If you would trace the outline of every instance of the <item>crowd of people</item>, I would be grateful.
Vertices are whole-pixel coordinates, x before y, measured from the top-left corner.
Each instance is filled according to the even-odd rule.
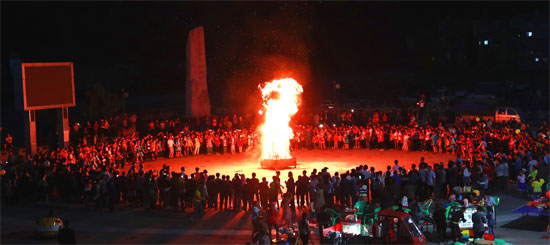
[[[278,214],[277,208],[282,208],[284,224],[290,226],[293,222],[290,210],[309,209],[312,218],[320,218],[327,207],[338,209],[350,207],[359,200],[378,204],[383,208],[404,202],[411,207],[429,198],[443,199],[456,198],[455,187],[476,186],[482,196],[488,193],[505,190],[510,182],[518,183],[518,191],[535,198],[548,189],[549,143],[549,128],[546,122],[535,130],[523,123],[497,124],[483,121],[471,123],[460,122],[450,125],[419,126],[412,120],[406,123],[389,113],[375,113],[364,121],[354,118],[353,113],[343,113],[332,119],[322,114],[298,118],[293,128],[295,136],[291,141],[292,149],[394,149],[408,151],[426,151],[455,154],[457,160],[446,163],[427,163],[422,159],[410,168],[401,167],[398,160],[383,170],[365,164],[341,173],[329,173],[327,165],[319,171],[296,173],[290,172],[283,184],[279,172],[274,176],[248,176],[236,173],[210,173],[205,169],[188,172],[183,168],[176,170],[164,165],[162,169],[146,171],[144,165],[161,157],[190,157],[201,154],[237,154],[258,146],[259,138],[249,117],[236,117],[208,118],[195,124],[183,123],[178,119],[150,122],[145,129],[131,130],[129,119],[124,119],[117,129],[109,120],[84,126],[75,124],[71,133],[71,146],[44,152],[18,160],[12,150],[6,163],[2,164],[2,203],[8,206],[27,200],[46,202],[53,197],[65,200],[76,200],[93,209],[112,209],[119,205],[132,205],[146,210],[169,207],[184,212],[191,209],[200,217],[205,209],[234,210],[266,210],[268,216]],[[268,225],[277,227],[281,224],[267,217]],[[12,138],[4,143],[12,145]]]

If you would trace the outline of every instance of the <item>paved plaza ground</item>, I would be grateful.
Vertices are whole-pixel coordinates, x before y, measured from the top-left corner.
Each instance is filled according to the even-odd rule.
[[[457,159],[449,154],[437,154],[426,152],[407,152],[399,150],[376,150],[354,149],[349,150],[335,149],[327,150],[299,150],[294,152],[298,165],[296,169],[281,170],[281,176],[283,180],[286,179],[288,171],[292,171],[295,177],[305,169],[308,173],[315,169],[319,171],[324,167],[329,167],[328,171],[332,173],[337,172],[345,172],[360,165],[366,164],[370,167],[374,167],[378,170],[386,170],[386,166],[390,165],[393,166],[395,160],[398,160],[400,165],[409,168],[413,164],[418,164],[423,156],[426,162],[431,163],[446,162]],[[260,168],[259,158],[261,153],[257,150],[252,150],[241,154],[203,155],[169,159],[163,159],[144,163],[145,170],[153,169],[161,169],[163,164],[169,165],[172,171],[179,171],[182,166],[186,168],[186,173],[193,173],[198,166],[201,170],[207,169],[209,174],[214,174],[218,172],[221,174],[229,174],[232,178],[235,173],[243,173],[249,178],[254,171],[260,178],[265,177],[269,180],[274,175],[274,171]]]
[[[78,203],[64,202],[52,202],[50,207],[54,208],[55,215],[71,222],[71,227],[75,230],[78,243],[83,244],[210,244],[244,244],[249,241],[252,230],[251,220],[251,212],[220,211],[211,209],[200,219],[194,218],[191,207],[184,213],[169,209],[158,209],[146,212],[142,209],[128,206],[116,207],[114,211],[100,211],[88,210]],[[352,150],[332,150],[322,151],[296,151],[299,164],[298,169],[321,168],[328,165],[331,172],[346,170],[357,165],[366,163],[379,169],[399,158],[400,164],[407,167],[413,163],[418,163],[420,156],[424,156],[428,163],[438,162],[453,159],[451,155],[416,152]],[[0,244],[56,244],[56,240],[38,240],[34,231],[36,219],[48,213],[48,207],[41,205],[27,203],[23,205],[11,206],[2,205]],[[246,173],[256,171],[260,177],[264,175],[271,176],[274,172],[266,170],[258,170],[258,163],[251,160],[253,153],[222,156],[203,156],[174,159],[165,159],[145,164],[146,168],[157,168],[167,163],[175,170],[182,166],[189,168],[199,167],[208,169],[210,173],[231,173],[238,171]],[[546,233],[503,228],[500,227],[522,216],[510,211],[524,204],[525,200],[518,197],[511,186],[510,191],[499,194],[501,201],[497,209],[497,223],[496,238],[515,244],[550,244],[549,240],[543,238]],[[314,236],[314,243],[319,244],[318,236]],[[281,175],[286,176],[286,171]]]

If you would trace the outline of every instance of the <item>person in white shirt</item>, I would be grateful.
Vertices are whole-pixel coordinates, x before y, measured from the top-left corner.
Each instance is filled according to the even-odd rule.
[[[172,136],[170,136],[170,137],[167,141],[167,143],[169,151],[169,158],[173,158],[174,156],[174,141]]]
[[[402,167],[398,165],[398,160],[395,160],[394,162],[394,166],[392,168],[393,171],[399,172],[399,169]]]

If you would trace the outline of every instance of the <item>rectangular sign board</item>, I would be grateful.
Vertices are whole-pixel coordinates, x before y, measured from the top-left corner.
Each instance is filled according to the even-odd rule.
[[[49,63],[22,63],[22,80],[23,90],[24,110],[32,110],[56,108],[75,106],[74,79],[73,62],[51,62]]]

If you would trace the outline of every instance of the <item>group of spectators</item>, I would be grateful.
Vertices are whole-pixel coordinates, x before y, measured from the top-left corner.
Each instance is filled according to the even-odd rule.
[[[48,202],[52,197],[80,201],[90,208],[101,210],[123,204],[141,207],[146,210],[170,207],[183,212],[192,208],[198,217],[204,213],[205,208],[224,210],[272,210],[282,207],[284,223],[290,226],[293,222],[289,210],[307,208],[314,219],[328,207],[339,209],[352,206],[359,200],[378,204],[383,208],[397,204],[412,207],[429,198],[443,199],[456,198],[455,187],[476,186],[481,196],[506,189],[510,182],[518,183],[518,189],[536,198],[547,189],[550,159],[548,134],[549,128],[546,122],[534,130],[524,123],[495,124],[491,122],[457,123],[453,125],[438,125],[421,127],[416,124],[402,124],[402,120],[388,119],[388,113],[376,113],[365,122],[356,124],[351,113],[343,113],[334,122],[317,113],[308,123],[292,125],[295,136],[291,141],[293,149],[393,149],[409,151],[429,151],[456,154],[456,161],[427,164],[423,159],[409,168],[402,167],[397,160],[385,169],[377,169],[366,164],[342,173],[329,173],[330,166],[326,166],[319,171],[296,173],[289,172],[286,181],[281,182],[280,171],[274,176],[248,176],[236,173],[209,173],[205,168],[189,173],[183,168],[176,170],[164,165],[162,169],[145,171],[144,164],[160,157],[182,157],[203,154],[233,154],[243,152],[258,145],[259,137],[248,117],[207,118],[194,124],[182,123],[179,119],[151,122],[143,129],[131,126],[130,119],[125,118],[118,129],[106,120],[82,127],[76,123],[71,133],[71,145],[67,148],[60,148],[19,159],[10,150],[8,162],[2,165],[4,173],[1,179],[3,204],[12,205],[27,200]],[[276,228],[279,223],[267,222]],[[12,144],[11,138],[6,143]]]

